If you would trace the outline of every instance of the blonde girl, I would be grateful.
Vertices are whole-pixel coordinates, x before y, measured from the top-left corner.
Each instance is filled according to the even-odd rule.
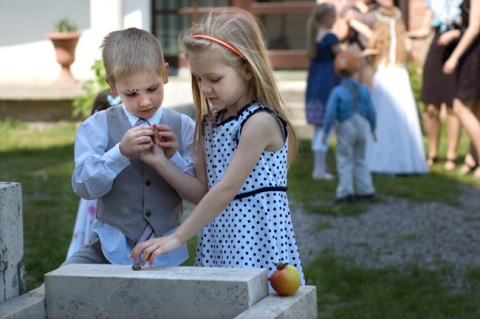
[[[207,178],[209,190],[181,226],[171,235],[161,238],[155,238],[138,245],[133,251],[131,257],[134,262],[141,255],[141,264],[152,264],[159,255],[172,251],[200,232],[195,262],[197,266],[241,268],[245,267],[266,268],[270,275],[275,269],[275,263],[279,261],[286,262],[298,268],[304,285],[303,273],[294,234],[286,191],[287,187],[286,180],[287,166],[293,160],[297,147],[297,139],[284,102],[279,91],[267,54],[262,33],[254,16],[240,8],[229,8],[212,12],[204,17],[201,24],[195,25],[182,34],[180,42],[189,64],[192,76],[192,86],[197,118],[196,139],[196,154],[204,154],[206,165],[197,165],[197,179]],[[168,179],[185,178],[163,158],[156,168]]]
[[[309,18],[307,22],[307,55],[310,60],[307,79],[307,84],[305,94],[305,111],[308,124],[312,125],[314,129],[311,146],[312,151],[314,154],[314,166],[312,172],[312,178],[322,180],[331,180],[335,177],[327,170],[326,160],[326,156],[328,149],[328,144],[322,143],[323,135],[323,126],[326,110],[327,101],[330,94],[334,87],[340,84],[341,80],[335,72],[333,62],[337,54],[341,51],[340,42],[337,36],[332,32],[332,28],[336,20],[336,12],[334,6],[328,3],[323,3],[316,6]]]

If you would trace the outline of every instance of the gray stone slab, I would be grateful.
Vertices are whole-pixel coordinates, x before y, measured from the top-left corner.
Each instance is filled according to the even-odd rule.
[[[46,319],[45,304],[45,292],[44,285],[40,287],[22,295],[0,304],[0,319]]]
[[[0,182],[0,303],[7,301],[20,295],[26,292],[24,257],[23,222],[21,184],[17,183],[4,182]]]
[[[297,292],[292,296],[281,296],[275,293],[269,295],[247,310],[234,318],[237,319],[314,319],[318,318],[316,292],[316,286],[301,286]]]
[[[89,318],[166,318],[170,319],[207,318],[232,318],[246,310],[268,295],[268,275],[266,269],[246,269],[195,267],[145,267],[139,271],[133,271],[131,266],[74,264],[62,267],[45,275],[46,309],[48,319]]]

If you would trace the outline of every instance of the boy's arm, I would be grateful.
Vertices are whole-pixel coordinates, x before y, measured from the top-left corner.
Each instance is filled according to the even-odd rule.
[[[81,197],[87,199],[96,199],[104,195],[109,192],[112,186],[114,178],[126,167],[130,165],[128,158],[123,156],[120,151],[118,144],[107,152],[105,152],[108,142],[107,121],[105,112],[100,112],[89,118],[80,125],[76,133],[74,149],[75,167],[72,176],[72,186],[75,193]]]
[[[327,137],[334,123],[336,118],[337,104],[337,90],[334,88],[331,92],[327,101],[326,110],[324,121],[324,134],[325,138]]]

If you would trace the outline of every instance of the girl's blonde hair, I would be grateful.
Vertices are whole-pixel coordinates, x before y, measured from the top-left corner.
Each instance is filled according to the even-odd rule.
[[[400,9],[393,7],[381,7],[376,14],[377,20],[372,29],[372,36],[368,44],[368,48],[380,50],[379,54],[370,56],[368,59],[369,62],[376,71],[380,63],[387,65],[391,62],[393,62],[398,66],[402,66],[406,64],[407,58],[407,52],[405,42],[405,35],[406,33],[405,26],[401,17]],[[396,44],[395,53],[396,61],[390,61],[389,51],[391,46],[390,27],[391,20],[395,22]]]
[[[323,19],[328,16],[327,14],[335,10],[334,5],[327,3],[322,3],[318,5],[317,4],[314,10],[310,15],[307,21],[307,47],[306,54],[307,52],[307,57],[311,59],[316,57],[318,53],[316,47],[317,38],[318,30],[322,25],[324,20]]]
[[[129,28],[127,29],[110,32],[104,39],[100,47],[102,50],[102,58],[106,73],[106,77],[113,85],[116,79],[139,71],[155,69],[161,77],[165,71],[165,65],[162,47],[159,39],[149,32],[136,28]]]
[[[225,60],[231,66],[241,71],[247,68],[252,71],[253,77],[249,82],[248,91],[253,100],[270,109],[282,118],[287,124],[289,143],[287,164],[291,163],[296,155],[298,147],[298,141],[294,128],[290,119],[291,115],[280,93],[267,52],[261,29],[256,19],[251,13],[236,7],[215,10],[204,16],[200,24],[194,25],[180,35],[180,45],[187,58],[191,54],[195,52],[203,52],[215,49],[211,54],[221,54],[221,58]],[[193,97],[196,108],[196,128],[195,139],[198,144],[201,140],[204,117],[212,119],[212,113],[205,98],[202,94],[195,78],[192,75],[192,87]],[[223,44],[202,38],[195,38],[194,35],[202,35],[214,38],[224,42]],[[227,46],[233,46],[233,50]]]

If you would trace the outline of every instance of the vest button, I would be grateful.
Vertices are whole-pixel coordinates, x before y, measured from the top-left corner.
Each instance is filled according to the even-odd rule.
[[[146,214],[147,217],[150,217],[151,215],[151,211],[147,211]]]
[[[150,186],[151,185],[151,181],[149,180],[148,180],[145,182],[146,186]]]

